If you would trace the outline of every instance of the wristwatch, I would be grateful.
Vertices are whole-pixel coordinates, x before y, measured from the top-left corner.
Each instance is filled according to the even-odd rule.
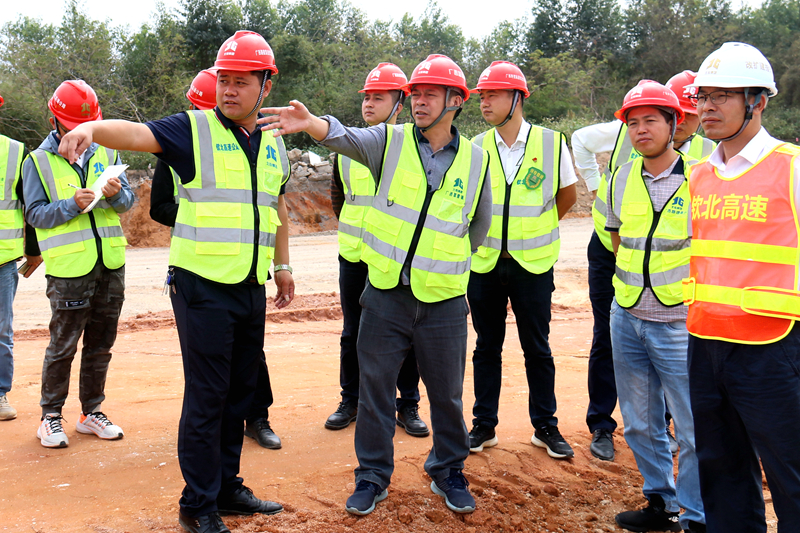
[[[275,264],[274,267],[274,272],[276,273],[279,271],[285,270],[289,272],[291,275],[293,272],[293,270],[291,266],[287,264]]]

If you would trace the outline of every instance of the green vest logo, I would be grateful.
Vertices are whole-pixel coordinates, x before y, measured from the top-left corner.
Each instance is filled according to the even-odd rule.
[[[91,116],[91,109],[90,104],[84,102],[81,106],[81,115],[87,117]]]
[[[462,178],[455,178],[453,186],[453,190],[448,193],[451,197],[463,200],[464,198],[464,184]]]
[[[534,190],[540,187],[546,178],[545,173],[541,170],[537,168],[532,167],[528,171],[522,181],[526,187],[531,190]]]

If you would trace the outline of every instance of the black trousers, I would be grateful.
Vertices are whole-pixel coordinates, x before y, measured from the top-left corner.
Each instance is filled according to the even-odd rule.
[[[181,511],[188,516],[200,516],[217,510],[217,498],[235,491],[243,484],[239,474],[243,435],[243,424],[252,403],[257,382],[259,362],[264,360],[263,346],[265,326],[266,295],[264,285],[227,285],[215,283],[185,271],[175,269],[175,293],[170,293],[183,357],[185,387],[178,439],[178,454],[181,470],[186,484],[180,502]]]
[[[606,249],[596,232],[593,231],[587,252],[588,260],[588,276],[589,292],[593,315],[593,336],[588,365],[588,382],[589,404],[585,421],[592,432],[599,429],[616,430],[617,424],[612,415],[617,403],[617,398],[610,332],[610,311],[615,292],[612,283],[615,267],[615,258],[614,253]]]
[[[360,380],[360,372],[357,347],[357,342],[362,310],[359,300],[365,288],[368,275],[368,267],[363,262],[353,263],[339,256],[339,274],[340,300],[343,313],[343,329],[340,342],[340,381],[342,401],[354,406],[358,404]],[[408,405],[417,405],[420,399],[419,388],[420,376],[414,351],[412,347],[401,366],[396,384],[400,397],[396,399],[396,407],[398,411]]]
[[[529,415],[533,427],[556,426],[555,365],[548,342],[551,316],[551,298],[554,288],[554,277],[553,268],[542,274],[533,274],[527,271],[512,258],[500,258],[494,269],[485,274],[471,273],[467,293],[477,339],[473,357],[475,403],[473,407],[473,424],[494,427],[498,424],[498,414],[502,375],[502,349],[505,337],[507,310],[509,299],[515,315],[520,343],[523,351],[529,392]]]
[[[800,457],[798,453],[797,438],[800,431],[800,327],[796,325],[782,341],[763,345],[749,345],[690,337],[688,354],[691,404],[695,425],[695,435],[701,491],[708,533],[765,533],[767,528],[762,490],[762,466],[766,476],[778,520],[777,533],[800,532]]]

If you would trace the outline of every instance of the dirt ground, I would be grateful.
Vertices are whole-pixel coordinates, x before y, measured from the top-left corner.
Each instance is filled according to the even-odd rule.
[[[395,470],[388,498],[368,517],[355,518],[344,511],[344,502],[353,489],[353,469],[357,464],[352,443],[354,426],[337,432],[324,429],[322,424],[338,403],[338,343],[342,325],[337,292],[336,236],[328,234],[291,238],[291,251],[298,296],[289,309],[268,313],[265,347],[276,400],[270,411],[271,424],[283,441],[282,450],[265,450],[245,438],[241,474],[258,496],[282,502],[286,512],[272,517],[224,518],[233,532],[513,532],[616,532],[613,515],[642,505],[641,478],[619,428],[616,433],[617,459],[612,463],[598,461],[589,454],[590,435],[584,421],[587,402],[586,373],[592,326],[586,281],[585,247],[591,232],[591,219],[567,219],[562,228],[563,251],[557,269],[550,342],[556,360],[559,427],[577,453],[571,461],[555,461],[529,443],[532,431],[527,414],[527,383],[513,315],[509,315],[497,447],[469,456],[464,470],[479,507],[473,515],[460,516],[449,511],[431,491],[423,466],[431,438],[413,438],[398,430],[395,437]],[[49,315],[42,271],[21,282],[15,303],[15,381],[9,399],[19,411],[17,420],[0,423],[0,531],[48,533],[178,532],[178,500],[183,484],[175,452],[183,386],[179,345],[167,298],[160,295],[167,259],[167,249],[129,250],[125,310],[109,373],[104,411],[125,430],[125,439],[109,442],[77,433],[77,365],[64,411],[70,446],[65,449],[44,449],[35,436],[40,414],[38,406],[42,355],[48,341],[46,328]],[[472,401],[472,368],[468,363],[464,394],[465,417],[469,425]],[[425,389],[421,383],[421,416],[430,421]]]

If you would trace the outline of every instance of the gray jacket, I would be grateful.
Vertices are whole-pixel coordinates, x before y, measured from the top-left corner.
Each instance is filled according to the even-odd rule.
[[[23,162],[23,190],[26,202],[26,221],[35,228],[50,229],[68,222],[80,214],[81,210],[73,198],[50,202],[36,166],[30,156]],[[121,213],[130,209],[134,205],[135,195],[131,189],[125,174],[119,176],[122,187],[119,193],[105,200],[116,212]],[[82,184],[86,184],[87,163],[91,160],[91,156],[101,147],[97,144],[94,143],[88,148],[83,168],[76,163],[72,165],[80,177]],[[59,139],[53,130],[43,141],[39,148],[58,156]],[[114,164],[122,164],[119,156]]]

